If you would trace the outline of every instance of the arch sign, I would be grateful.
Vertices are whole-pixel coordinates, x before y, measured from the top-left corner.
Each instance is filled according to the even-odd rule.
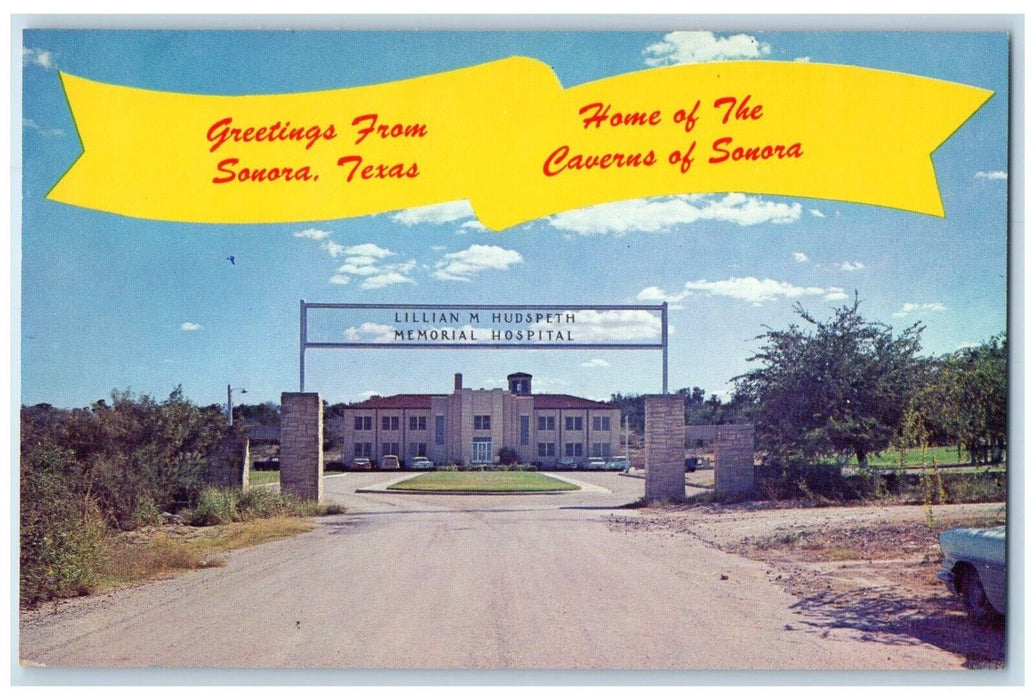
[[[299,392],[305,392],[305,362],[307,349],[463,349],[662,350],[662,393],[668,393],[668,305],[540,305],[361,304],[308,302],[300,300]]]

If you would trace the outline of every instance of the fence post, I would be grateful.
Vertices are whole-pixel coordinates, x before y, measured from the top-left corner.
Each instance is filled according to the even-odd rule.
[[[659,500],[682,501],[686,496],[684,458],[685,430],[684,401],[681,395],[654,395],[645,397],[645,498],[647,502]]]
[[[318,393],[292,393],[284,392],[282,396],[280,463],[281,493],[290,494],[302,499],[319,501],[322,497],[322,481],[324,465],[323,452],[323,403]]]
[[[720,425],[715,443],[715,487],[717,495],[728,500],[750,496],[754,490],[754,426],[750,424],[744,425]]]

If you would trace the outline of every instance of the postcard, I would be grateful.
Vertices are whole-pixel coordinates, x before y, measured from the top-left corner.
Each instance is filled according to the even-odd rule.
[[[1009,672],[1007,561],[1007,382],[1011,143],[1010,32],[937,29],[791,31],[746,20],[737,30],[294,30],[26,28],[21,34],[20,591],[18,662],[35,683],[62,669],[684,671],[686,683],[770,671],[865,671],[877,683],[900,671]]]

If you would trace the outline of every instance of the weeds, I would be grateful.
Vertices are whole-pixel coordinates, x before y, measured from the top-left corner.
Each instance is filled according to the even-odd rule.
[[[190,512],[186,520],[189,524],[197,526],[206,526],[248,521],[257,519],[281,517],[307,517],[340,513],[344,510],[338,505],[322,506],[313,501],[305,501],[289,495],[281,494],[265,489],[253,489],[243,492],[239,490],[215,487],[206,487],[200,493],[197,504]]]
[[[219,555],[225,551],[252,546],[276,539],[304,533],[312,529],[312,523],[295,518],[270,518],[197,529],[185,526],[162,531],[144,531],[122,534],[114,540],[101,574],[101,587],[109,587],[164,577],[180,571],[219,567],[226,563]]]

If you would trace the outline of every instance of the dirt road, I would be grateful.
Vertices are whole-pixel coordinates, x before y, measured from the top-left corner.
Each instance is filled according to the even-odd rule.
[[[796,598],[771,576],[771,566],[666,528],[615,527],[616,519],[651,517],[640,511],[620,508],[641,495],[644,482],[615,474],[577,474],[575,478],[603,487],[595,491],[561,495],[495,496],[440,496],[355,493],[356,488],[385,480],[384,474],[350,474],[325,480],[327,498],[347,505],[348,514],[322,518],[312,533],[227,554],[224,568],[207,569],[21,615],[20,658],[28,665],[129,667],[152,666],[385,669],[960,669],[965,658],[920,638],[855,629],[806,617]]]

